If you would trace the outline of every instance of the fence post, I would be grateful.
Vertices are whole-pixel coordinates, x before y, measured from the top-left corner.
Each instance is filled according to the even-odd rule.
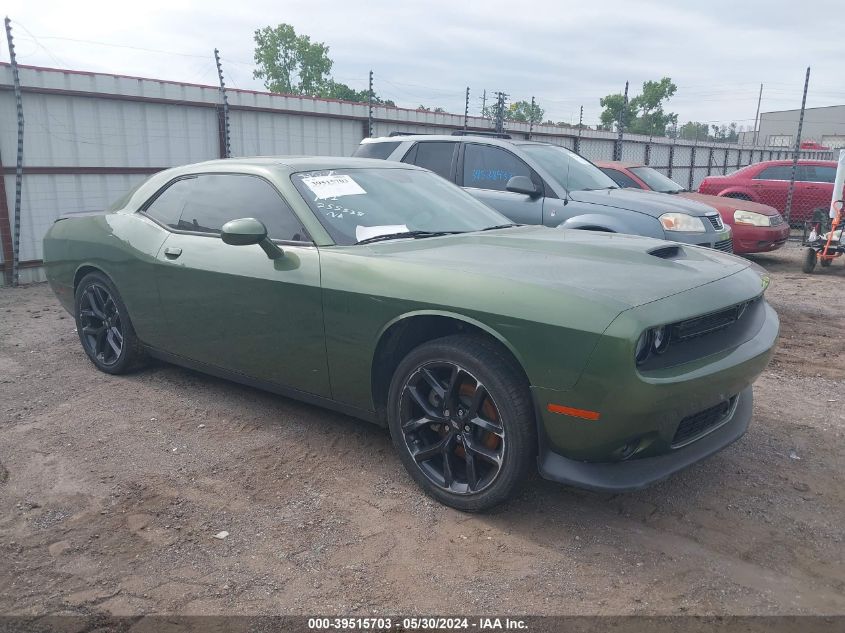
[[[20,81],[11,27],[11,20],[6,16],[5,25],[13,79],[17,118],[17,148],[14,219],[12,228],[12,239],[11,286],[17,286],[19,282],[19,264],[22,185],[23,144],[24,130],[24,118],[22,105]]]
[[[672,142],[669,147],[668,164],[667,171],[667,175],[671,180],[672,176],[674,159],[674,152],[677,140],[677,123],[675,126]]]
[[[808,66],[806,72],[802,100],[792,164],[790,181],[789,186],[785,211],[785,219],[788,226],[790,222],[796,172],[800,149],[802,131],[810,73],[810,67]]]
[[[625,122],[625,113],[628,103],[628,96],[629,82],[626,81],[622,105],[620,109],[617,125],[618,131],[616,142],[614,149],[614,160],[619,161],[622,159],[622,152],[623,134]]]
[[[708,158],[707,174],[708,176],[712,175],[712,166],[714,155],[714,148],[712,145],[709,147]]]
[[[373,90],[373,72],[371,69],[369,72],[368,99],[368,107],[367,130],[367,137],[370,138],[373,136],[373,99],[374,95]]]
[[[652,136],[650,135],[645,147],[645,151],[644,160],[645,165],[650,165],[651,151]]]
[[[581,143],[581,139],[583,119],[583,104],[580,108],[579,122],[577,136],[575,140],[575,153],[580,155]]]
[[[468,127],[469,100],[470,98],[470,87],[466,87],[465,110],[463,130],[466,134]]]
[[[694,176],[695,170],[695,163],[697,143],[698,139],[696,133],[696,138],[692,147],[691,150],[690,168],[688,182],[688,190],[693,191]]]
[[[722,174],[725,175],[727,174],[728,158],[729,152],[729,148],[725,148],[724,158],[723,165]]]
[[[227,158],[231,157],[230,142],[229,109],[222,68],[219,54],[219,50],[215,47],[214,52],[215,61],[217,69],[219,82],[219,91],[222,103],[218,110],[218,129],[220,152],[220,158]]]

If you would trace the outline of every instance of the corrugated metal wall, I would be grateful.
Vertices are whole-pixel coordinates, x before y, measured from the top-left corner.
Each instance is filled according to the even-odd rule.
[[[41,239],[52,222],[63,213],[102,209],[147,175],[160,169],[220,157],[219,93],[216,87],[92,73],[20,67],[25,120],[24,167],[20,242],[21,282],[44,279],[37,262],[42,258]],[[350,156],[366,133],[367,105],[303,97],[235,90],[229,92],[231,153],[235,156],[303,154]],[[463,128],[464,116],[377,106],[374,113],[374,136],[384,136],[391,132],[448,133]],[[10,65],[0,63],[0,147],[9,216],[14,210],[14,170],[17,142],[16,116]],[[593,160],[611,160],[617,134],[584,129],[580,142],[580,153]],[[729,169],[765,158],[762,152],[719,145],[709,170],[719,174],[727,151]],[[535,125],[533,138],[574,149],[577,129]],[[692,150],[690,143],[675,143],[672,178],[684,184],[688,183]],[[625,135],[622,159],[644,161],[647,137]],[[650,164],[665,171],[669,161],[669,139],[652,139],[650,145]],[[699,145],[695,155],[693,187],[707,174],[709,149]],[[475,130],[490,130],[489,120],[470,116],[467,126]],[[508,130],[513,136],[527,137],[528,124],[508,123]]]

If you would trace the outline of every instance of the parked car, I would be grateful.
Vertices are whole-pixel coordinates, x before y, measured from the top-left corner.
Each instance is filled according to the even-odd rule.
[[[593,489],[618,491],[644,487],[725,447],[746,432],[752,413],[752,383],[768,363],[779,330],[778,318],[763,296],[768,281],[746,261],[715,251],[635,236],[512,225],[506,218],[429,170],[378,160],[299,157],[220,160],[166,170],[153,175],[107,212],[71,216],[53,224],[43,241],[48,280],[64,308],[74,316],[82,348],[96,368],[111,375],[129,372],[150,356],[327,407],[387,426],[404,466],[421,488],[445,504],[468,511],[485,509],[506,499],[536,466],[547,479]]]
[[[785,216],[788,191],[792,170],[793,160],[777,160],[761,162],[751,165],[724,176],[707,176],[698,187],[700,193],[753,201],[772,206]],[[833,186],[837,163],[833,161],[799,159],[796,170],[790,222],[798,225],[811,218],[813,210],[817,208],[829,208],[833,193]]]
[[[642,164],[613,161],[599,161],[595,164],[621,187],[641,189],[676,195],[705,204],[718,211],[724,223],[730,226],[732,230],[734,252],[738,254],[765,252],[776,250],[786,243],[789,235],[789,228],[778,211],[770,206],[748,201],[738,203],[733,199],[691,192],[653,168]]]
[[[621,189],[593,164],[579,155],[564,148],[544,143],[477,136],[433,135],[403,135],[362,140],[354,155],[398,161],[424,167],[464,188],[475,197],[517,223],[633,234],[714,248],[732,253],[730,228],[725,226],[718,213],[711,208],[692,201],[668,197],[650,192]]]

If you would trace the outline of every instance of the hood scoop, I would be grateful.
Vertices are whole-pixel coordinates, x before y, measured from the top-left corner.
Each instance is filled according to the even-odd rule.
[[[662,259],[671,260],[685,259],[687,255],[683,248],[678,245],[670,245],[666,246],[663,246],[647,251],[649,254]]]

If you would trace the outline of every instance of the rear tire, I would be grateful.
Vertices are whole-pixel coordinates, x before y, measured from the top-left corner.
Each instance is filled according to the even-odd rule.
[[[453,335],[425,343],[414,349],[399,363],[391,382],[388,400],[388,422],[393,442],[407,471],[426,493],[443,504],[465,512],[475,512],[489,509],[508,499],[528,476],[534,465],[537,451],[536,428],[528,385],[523,373],[511,356],[496,343],[477,336]]]
[[[75,290],[75,315],[77,331],[84,351],[91,361],[100,371],[111,374],[124,374],[136,369],[143,364],[146,358],[142,345],[135,332],[127,310],[116,288],[109,278],[100,272],[92,272],[84,276]]]
[[[811,248],[807,248],[805,254],[802,266],[802,270],[804,273],[811,274],[814,270],[816,265],[817,259],[816,251]]]

